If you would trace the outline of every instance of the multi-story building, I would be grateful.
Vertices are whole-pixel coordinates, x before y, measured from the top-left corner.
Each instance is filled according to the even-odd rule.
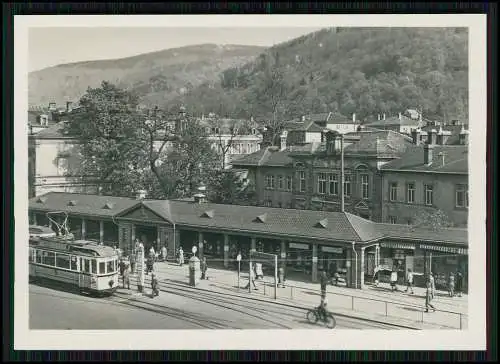
[[[425,122],[422,117],[422,114],[412,110],[407,110],[404,114],[400,113],[396,116],[388,117],[386,119],[386,114],[378,115],[376,121],[365,123],[364,126],[369,128],[373,128],[385,130],[390,130],[401,133],[407,134],[409,135],[413,129],[417,129],[425,125]]]
[[[434,129],[430,129],[426,134],[427,141],[423,145],[420,136],[420,130],[413,130],[413,136],[414,146],[410,147],[400,158],[390,162],[381,167],[383,181],[382,194],[382,201],[383,221],[388,223],[407,224],[414,224],[423,216],[440,211],[457,227],[467,226],[468,214],[468,133],[463,128],[458,134],[458,145],[449,145],[447,136]]]
[[[256,204],[265,206],[332,211],[341,211],[341,153],[339,149],[340,133],[329,132],[324,135],[324,142],[309,143],[302,145],[289,145],[285,148],[275,147],[267,147],[255,153],[232,162],[235,167],[248,170],[248,179],[254,182],[256,193]],[[361,132],[343,134],[344,146],[344,210],[369,219],[377,221],[381,220],[380,196],[381,192],[381,177],[378,169],[384,164],[400,156],[411,143],[411,138],[391,131],[383,131]]]

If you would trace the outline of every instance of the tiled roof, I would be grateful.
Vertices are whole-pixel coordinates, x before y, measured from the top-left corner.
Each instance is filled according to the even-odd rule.
[[[29,200],[30,211],[64,211],[68,213],[99,217],[117,217],[125,214],[136,206],[143,205],[151,210],[168,222],[187,227],[194,227],[253,233],[269,234],[299,238],[347,242],[367,242],[385,238],[421,240],[439,242],[467,244],[467,229],[452,229],[430,230],[394,224],[379,224],[348,213],[285,209],[264,207],[229,205],[206,203],[202,204],[179,200],[148,200],[140,201],[130,198],[67,193],[50,192],[46,194]],[[75,202],[73,207],[70,202]]]
[[[424,165],[424,146],[422,145],[417,146],[413,145],[399,158],[388,163],[381,167],[382,170],[394,170],[423,172],[454,173],[468,174],[468,146],[448,146],[434,145],[432,153],[433,159],[431,165]],[[444,158],[445,162],[443,166],[441,153],[444,153]]]
[[[317,132],[321,132],[324,130],[313,121],[304,121],[306,122],[293,120],[291,121],[287,121],[284,126],[284,130],[291,131],[300,131]]]
[[[341,114],[337,113],[332,113],[329,118],[327,123],[330,124],[351,124],[353,123],[352,119],[349,118]]]
[[[251,154],[245,155],[240,158],[234,160],[231,164],[235,167],[242,166],[285,166],[293,163],[293,159],[289,157],[289,148],[282,151],[278,150],[274,150],[278,147],[268,147]]]
[[[43,130],[42,130],[36,134],[36,138],[39,139],[51,139],[68,138],[72,138],[71,136],[67,136],[63,134],[64,122],[61,122],[54,124]]]
[[[419,124],[419,120],[415,120],[408,117],[402,114],[400,119],[399,116],[394,116],[387,118],[384,120],[379,120],[369,123],[365,124],[366,126],[375,127],[381,127],[393,125],[406,126],[410,126],[417,125]]]
[[[388,130],[379,130],[375,131],[368,131],[351,133],[347,133],[352,136],[356,135],[360,137],[360,140],[345,147],[345,153],[348,154],[369,153],[374,154],[387,154],[400,153],[404,151],[408,145],[410,145],[412,140],[408,137],[396,132]]]
[[[135,205],[138,201],[131,198],[108,196],[100,196],[74,193],[50,192],[41,196],[31,198],[29,201],[29,208],[38,211],[65,211],[72,214],[91,215],[102,217],[110,217],[114,216],[120,212]]]

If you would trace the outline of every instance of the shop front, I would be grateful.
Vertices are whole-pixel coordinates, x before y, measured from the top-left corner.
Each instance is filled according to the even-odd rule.
[[[294,277],[300,279],[309,281],[312,273],[312,248],[311,244],[291,242],[288,245],[286,263],[286,276],[290,278]]]
[[[415,271],[416,267],[420,267],[419,262],[416,262],[416,253],[415,255],[416,244],[396,241],[385,241],[380,243],[380,268],[387,272],[395,269],[398,273],[398,284],[403,285],[405,282],[406,273],[410,268],[412,272],[423,275],[423,268],[421,272]],[[379,282],[389,283],[389,274],[381,274],[379,278]]]
[[[426,244],[422,244],[418,247],[425,253],[430,270],[434,274],[436,290],[447,290],[450,274],[455,274],[455,283],[457,280],[457,274],[459,271],[462,275],[462,291],[465,292],[468,290],[468,249],[466,248],[439,246],[435,246]]]
[[[340,277],[345,279],[346,271],[347,273],[346,260],[347,262],[346,255],[344,248],[340,247],[337,247],[321,245],[320,244],[318,254],[318,271],[326,270],[328,277],[333,277],[335,273],[339,273]]]

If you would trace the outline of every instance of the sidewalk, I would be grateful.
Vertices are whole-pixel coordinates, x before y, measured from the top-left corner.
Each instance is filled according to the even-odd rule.
[[[398,324],[406,324],[413,327],[433,329],[440,328],[452,328],[459,329],[462,323],[462,329],[467,329],[467,296],[448,298],[446,292],[437,291],[433,303],[437,310],[436,312],[425,313],[425,292],[423,288],[415,288],[413,295],[400,292],[391,293],[388,285],[381,284],[377,287],[367,285],[363,290],[356,290],[344,287],[328,286],[327,291],[328,306],[334,313]],[[251,293],[242,288],[248,283],[248,273],[240,275],[240,289],[238,289],[238,280],[237,273],[229,270],[209,268],[208,273],[209,280],[201,281],[197,288],[247,296],[252,295],[257,299],[274,300],[274,278],[265,276],[263,280],[256,281],[258,290],[251,289]],[[291,305],[297,305],[305,308],[317,306],[320,300],[319,284],[291,281],[287,281],[285,288],[278,288],[276,302]],[[188,268],[187,264],[181,267],[176,264],[160,262],[155,264],[155,269],[160,282],[170,281],[174,283],[187,284],[188,280]]]

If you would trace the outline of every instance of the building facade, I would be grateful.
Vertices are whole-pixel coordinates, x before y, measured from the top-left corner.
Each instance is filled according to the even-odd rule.
[[[468,219],[468,145],[455,145],[435,144],[437,138],[436,131],[433,129],[428,132],[428,141],[424,144],[419,143],[419,131],[415,129],[413,138],[416,142],[401,158],[388,163],[381,167],[383,180],[382,189],[382,208],[383,222],[401,224],[418,224],[427,216],[437,216],[438,212],[443,219],[443,224],[447,221],[458,227],[466,227]]]
[[[444,229],[438,232],[425,229],[409,229],[405,226],[377,224],[349,213],[328,212],[214,204],[200,200],[189,201],[169,200],[153,200],[66,193],[49,193],[42,196],[32,198],[29,203],[30,224],[51,226],[56,232],[67,216],[70,229],[78,238],[97,240],[111,246],[118,246],[127,254],[131,252],[136,238],[144,242],[146,248],[166,246],[171,258],[182,245],[184,252],[191,251],[191,247],[196,246],[199,257],[206,256],[211,266],[220,264],[226,268],[236,263],[236,256],[239,252],[247,262],[251,251],[260,251],[278,255],[278,265],[283,267],[288,280],[298,276],[317,283],[320,270],[326,270],[330,273],[338,272],[343,276],[348,287],[363,288],[376,266],[381,266],[382,249],[400,249],[402,245],[419,253],[413,256],[415,272],[428,273],[432,264],[432,253],[455,248],[454,259],[463,261],[463,256],[467,256],[467,231],[463,229]],[[54,217],[58,225],[47,219],[47,212],[60,211],[59,217]],[[401,254],[394,256],[398,261],[395,266],[400,267]]]
[[[328,211],[341,211],[341,202],[342,154],[336,145],[340,139],[333,136],[341,133],[331,132],[324,135],[325,141],[320,143],[309,143],[302,145],[288,145],[284,150],[277,147],[264,148],[258,152],[234,161],[235,167],[249,170],[248,178],[255,181],[256,195],[256,205]],[[344,142],[344,210],[377,222],[382,220],[382,213],[380,204],[382,181],[379,169],[384,164],[400,156],[412,142],[410,138],[390,131],[346,133],[343,138]]]

